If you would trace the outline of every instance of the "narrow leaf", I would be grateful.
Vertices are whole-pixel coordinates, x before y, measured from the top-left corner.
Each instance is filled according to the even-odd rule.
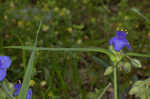
[[[32,52],[28,63],[24,77],[22,86],[19,94],[18,99],[26,99],[26,95],[29,87],[29,83],[31,79],[32,74],[33,70],[32,72],[33,68],[33,65],[35,57],[36,48],[38,35],[39,32],[41,27],[41,21],[39,27],[37,31],[36,38],[33,49],[32,48]]]
[[[103,96],[109,87],[110,87],[111,83],[109,83],[104,89],[97,99],[102,99]]]
[[[150,58],[150,55],[146,54],[134,53],[126,53],[126,55],[131,56],[141,57],[145,57]]]
[[[131,8],[132,11],[136,13],[144,19],[149,22],[150,22],[150,20],[146,17],[138,10],[135,8]]]
[[[78,52],[100,52],[105,54],[109,56],[113,56],[113,55],[109,50],[101,48],[48,48],[38,47],[34,50],[39,51],[37,50],[44,51],[57,51],[55,52],[60,51],[65,51]],[[21,49],[28,50],[33,50],[34,47],[30,46],[7,46],[9,47],[4,47],[7,48]]]
[[[104,73],[105,77],[107,75],[109,75],[113,72],[113,68],[114,67],[110,66],[108,67],[107,67]]]
[[[139,60],[135,59],[131,59],[131,62],[134,67],[141,68],[142,66],[141,62]]]

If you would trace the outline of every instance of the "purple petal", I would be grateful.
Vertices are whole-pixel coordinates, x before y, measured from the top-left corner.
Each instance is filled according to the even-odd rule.
[[[127,34],[123,31],[117,31],[116,34],[117,37],[122,38],[126,38]]]
[[[0,81],[1,81],[5,78],[6,74],[7,74],[5,69],[0,69]]]
[[[32,97],[32,90],[30,88],[27,93],[26,99],[31,99]]]
[[[21,83],[18,83],[14,85],[15,93],[14,91],[13,96],[18,96],[20,91],[21,85],[22,87]]]
[[[19,96],[20,89],[16,90],[15,91],[13,94],[13,96]]]
[[[9,56],[0,56],[0,69],[5,69],[9,68],[11,64],[11,60]]]
[[[14,91],[13,96],[19,96],[20,89],[22,85],[21,83],[18,83],[14,85],[15,93]],[[29,89],[26,96],[26,99],[31,99],[32,97],[32,91],[33,90]]]
[[[20,89],[22,85],[19,83],[18,83],[14,85],[14,89],[16,90]]]
[[[116,37],[112,37],[109,41],[109,45],[113,45],[113,42],[118,38]]]
[[[126,45],[129,49],[130,47],[130,46],[128,42],[125,38],[120,38],[115,36],[115,37],[112,38],[109,42],[109,44],[113,46],[115,51],[120,52],[120,50],[122,50]]]

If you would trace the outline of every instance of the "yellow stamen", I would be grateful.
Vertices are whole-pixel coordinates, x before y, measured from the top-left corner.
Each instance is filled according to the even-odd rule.
[[[128,33],[127,29],[123,30],[126,32],[127,35]]]
[[[18,81],[21,85],[21,80],[19,80]]]
[[[121,31],[124,31],[122,28]]]

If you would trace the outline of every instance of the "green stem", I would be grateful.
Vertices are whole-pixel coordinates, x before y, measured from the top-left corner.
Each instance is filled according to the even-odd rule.
[[[114,66],[114,71],[113,72],[114,76],[113,74],[114,78],[114,99],[118,99],[118,87],[117,83],[118,85],[117,80],[118,82],[117,73],[117,66]]]
[[[96,99],[102,99],[103,96],[109,87],[110,87],[111,83],[109,83],[103,90],[99,97]]]

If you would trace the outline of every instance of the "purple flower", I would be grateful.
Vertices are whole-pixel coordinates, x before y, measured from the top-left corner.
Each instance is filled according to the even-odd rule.
[[[130,45],[127,39],[126,38],[127,34],[123,31],[117,31],[116,34],[116,36],[115,36],[109,40],[109,45],[112,45],[113,46],[115,51],[120,52],[120,49],[121,51],[124,47],[128,47],[126,48],[131,49]]]
[[[5,77],[7,73],[7,68],[9,68],[11,64],[11,58],[10,60],[9,56],[0,56],[0,81],[2,81]]]
[[[0,69],[5,69],[9,68],[11,64],[11,60],[9,56],[0,56]]]
[[[18,83],[14,85],[15,93],[14,91],[13,96],[19,96],[20,89],[22,85],[21,83]],[[29,88],[26,96],[26,99],[31,99],[32,97],[32,90],[30,89]]]
[[[32,90],[30,88],[27,93],[26,99],[31,99],[32,95]]]

